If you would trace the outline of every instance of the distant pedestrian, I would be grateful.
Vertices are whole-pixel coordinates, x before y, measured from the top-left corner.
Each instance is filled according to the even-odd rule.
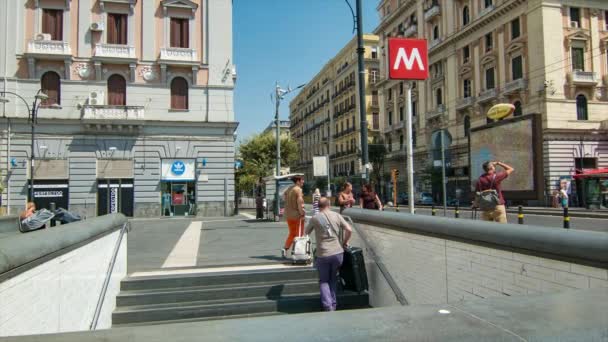
[[[569,204],[569,197],[567,191],[567,184],[563,183],[562,185],[561,183],[561,188],[559,192],[559,196],[560,202],[562,208],[567,208]]]
[[[312,200],[313,214],[315,215],[319,213],[319,201],[321,197],[320,191],[317,187],[313,193]]]
[[[256,206],[256,219],[263,219],[264,217],[264,199],[261,193],[259,191],[256,196],[255,202]]]
[[[364,185],[362,191],[360,199],[360,206],[362,209],[383,210],[383,205],[377,194],[373,189],[370,183]]]
[[[511,166],[498,161],[494,162],[488,161],[481,165],[485,173],[480,176],[476,185],[476,193],[474,207],[479,207],[482,212],[482,219],[486,221],[490,221],[502,223],[507,223],[507,219],[505,206],[505,202],[501,188],[501,184],[514,170]],[[501,172],[496,172],[496,166],[499,166],[505,170]]]
[[[352,188],[352,184],[348,182],[346,182],[343,186],[343,190],[339,193],[338,198],[338,204],[340,208],[340,213],[342,213],[345,209],[350,208],[355,204],[354,194],[353,193]]]
[[[291,246],[295,237],[300,236],[300,229],[303,228],[305,216],[304,203],[302,188],[304,184],[304,178],[301,176],[295,176],[291,180],[295,183],[287,190],[284,195],[286,203],[285,206],[285,215],[288,226],[289,232],[288,236],[281,251],[282,256],[286,258],[287,251]]]
[[[343,260],[344,246],[347,246],[353,230],[341,215],[330,210],[330,200],[322,196],[319,203],[320,212],[311,219],[306,229],[306,234],[310,234],[314,229],[316,246],[315,255],[315,265],[318,271],[321,299],[321,303],[324,311],[335,311],[337,304],[336,296],[337,278],[338,270],[342,264]],[[342,243],[340,240],[340,231],[342,228],[344,232],[344,237]]]

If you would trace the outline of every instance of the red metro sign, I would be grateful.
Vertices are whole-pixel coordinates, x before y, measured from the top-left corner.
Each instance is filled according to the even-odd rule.
[[[389,62],[388,68],[389,70],[389,79],[418,80],[424,80],[428,78],[428,56],[427,41],[422,39],[389,38],[388,42]]]

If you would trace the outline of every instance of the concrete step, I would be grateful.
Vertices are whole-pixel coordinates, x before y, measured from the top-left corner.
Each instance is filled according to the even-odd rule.
[[[220,319],[237,315],[271,313],[299,313],[319,311],[321,309],[319,292],[294,295],[287,295],[274,299],[262,297],[244,299],[240,298],[194,302],[119,307],[113,312],[112,321],[114,325],[148,322],[153,323],[160,321],[178,320],[200,318],[211,318]],[[338,294],[338,309],[346,309],[365,308],[369,307],[369,298],[367,293],[360,294],[349,292]]]
[[[161,321],[147,322],[130,323],[120,324],[113,324],[111,328],[131,327],[152,325],[167,324],[172,324],[185,323],[206,321],[215,320],[229,319],[250,318],[266,316],[273,316],[286,315],[286,313],[274,312],[264,312],[258,313],[226,316],[208,317],[202,317],[186,319],[181,319]]]
[[[301,293],[312,293],[318,290],[319,286],[317,280],[307,280],[293,281],[289,280],[279,284],[275,282],[268,282],[233,285],[221,285],[194,287],[146,290],[140,290],[122,291],[116,298],[116,303],[117,307],[141,305],[187,302],[193,302],[210,300],[233,299],[242,299],[255,297],[278,298],[284,295],[291,295]]]
[[[293,268],[247,271],[216,272],[185,274],[127,277],[121,283],[121,291],[164,289],[206,286],[241,284],[267,282],[275,282],[319,279],[315,269],[311,267],[293,267]]]

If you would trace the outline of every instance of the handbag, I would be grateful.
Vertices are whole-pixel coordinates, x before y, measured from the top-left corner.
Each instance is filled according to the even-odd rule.
[[[486,211],[494,210],[500,203],[500,198],[497,190],[493,188],[496,175],[494,174],[492,178],[492,181],[489,189],[477,192],[476,195],[476,200],[478,205],[481,210]]]

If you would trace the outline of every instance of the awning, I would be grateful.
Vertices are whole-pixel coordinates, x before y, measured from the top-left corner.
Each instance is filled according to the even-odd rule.
[[[590,169],[584,170],[580,173],[578,173],[572,176],[576,179],[587,178],[595,178],[608,177],[608,168],[602,168],[598,169]]]

